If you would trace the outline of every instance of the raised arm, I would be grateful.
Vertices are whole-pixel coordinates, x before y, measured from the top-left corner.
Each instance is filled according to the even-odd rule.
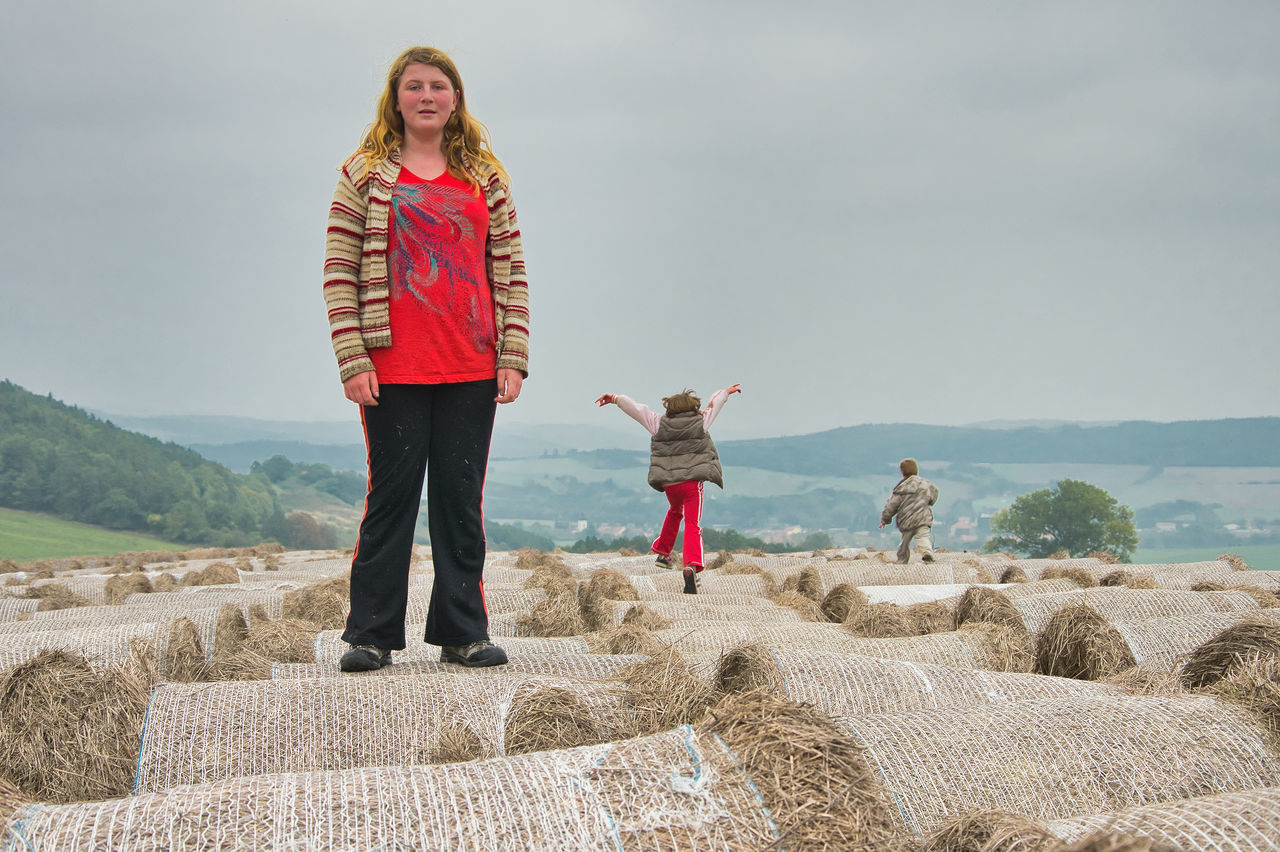
[[[642,425],[652,435],[656,435],[661,416],[644,405],[636,402],[622,394],[606,394],[597,397],[596,404],[600,406],[615,404],[626,413]]]
[[[712,397],[706,410],[702,412],[704,429],[709,430],[724,404],[733,393],[742,393],[739,382],[716,392]]]

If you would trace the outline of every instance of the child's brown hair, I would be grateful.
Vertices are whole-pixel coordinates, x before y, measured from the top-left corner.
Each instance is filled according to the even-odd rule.
[[[686,389],[682,392],[662,399],[667,415],[672,415],[699,410],[701,406],[700,398],[691,390]]]
[[[900,471],[903,477],[906,478],[914,475],[918,475],[918,465],[915,459],[907,458],[900,461]]]

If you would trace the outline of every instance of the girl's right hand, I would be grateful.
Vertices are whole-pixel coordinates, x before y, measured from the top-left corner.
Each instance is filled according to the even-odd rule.
[[[344,396],[353,402],[363,406],[378,406],[379,389],[375,371],[369,370],[355,375],[343,382]]]
[[[607,393],[602,395],[596,400],[596,404],[602,407],[609,404],[615,404],[617,400],[617,396],[614,394],[609,394]]]

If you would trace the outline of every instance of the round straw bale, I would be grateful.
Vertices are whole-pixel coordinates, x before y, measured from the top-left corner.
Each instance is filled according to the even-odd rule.
[[[244,648],[269,660],[287,663],[315,663],[314,639],[320,628],[311,622],[283,618],[278,620],[256,620],[248,629],[243,644]]]
[[[541,588],[551,594],[559,591],[572,590],[576,597],[578,584],[568,566],[559,565],[555,566],[543,566],[533,569],[533,573],[523,582],[522,587],[529,589]]]
[[[733,560],[732,554],[727,551],[720,551],[706,566],[706,570],[718,570],[723,568]]]
[[[977,622],[959,626],[957,632],[979,635],[988,649],[990,659],[983,667],[995,671],[1030,673],[1035,670],[1036,658],[1034,640],[1025,630],[1004,625],[982,622]]]
[[[1266,729],[1274,747],[1280,750],[1280,658],[1273,656],[1249,656],[1229,671],[1225,676],[1206,687],[1207,691],[1219,698],[1236,704],[1253,714]]]
[[[241,647],[224,655],[203,663],[199,668],[195,680],[202,682],[264,680],[270,679],[271,660],[247,648]]]
[[[1151,589],[1159,588],[1154,578],[1149,575],[1136,574],[1123,570],[1116,570],[1105,575],[1097,582],[1102,587],[1117,586],[1139,589]]]
[[[31,797],[24,795],[18,787],[4,777],[0,776],[0,827],[5,826],[15,812],[28,805],[33,803]]]
[[[67,585],[60,583],[50,583],[37,586],[32,586],[27,589],[26,598],[41,600],[36,611],[50,611],[92,606],[92,602],[80,595],[73,592]]]
[[[997,624],[1017,630],[1026,631],[1026,626],[1020,613],[1008,598],[997,590],[974,586],[966,590],[957,603],[955,614],[955,619],[958,626],[978,622]]]
[[[631,654],[648,654],[661,653],[667,647],[643,626],[635,624],[626,624],[594,634],[587,640],[592,652],[618,655]]]
[[[923,635],[933,633],[949,632],[956,629],[956,612],[940,600],[913,604],[906,607],[906,614],[911,620],[917,634]]]
[[[799,613],[806,621],[819,622],[827,621],[822,611],[820,603],[812,598],[794,589],[782,591],[770,598],[774,604],[791,609]]]
[[[1240,623],[1227,628],[1191,652],[1180,671],[1181,680],[1186,687],[1194,689],[1203,688],[1230,676],[1234,671],[1250,660],[1263,659],[1280,660],[1280,627],[1260,618],[1247,618]]]
[[[867,595],[854,585],[849,583],[842,583],[835,586],[824,598],[821,605],[822,611],[828,621],[836,623],[842,623],[849,617],[850,613],[862,608],[868,604]]]
[[[516,567],[522,569],[529,569],[550,568],[558,570],[563,569],[568,576],[569,570],[560,557],[554,554],[530,548],[521,548],[516,555]]]
[[[1098,579],[1091,573],[1083,568],[1076,566],[1053,566],[1044,570],[1039,578],[1043,580],[1061,578],[1069,579],[1075,582],[1082,588],[1089,588],[1099,586]]]
[[[15,561],[12,559],[7,558],[3,559],[0,559],[0,573],[15,573],[23,570],[21,566]]]
[[[719,567],[719,570],[726,575],[747,574],[757,574],[764,573],[763,569],[758,565],[750,562],[740,562],[735,560]]]
[[[449,721],[441,726],[436,744],[429,757],[431,763],[442,764],[463,762],[480,759],[485,759],[498,756],[490,743],[486,744],[474,728],[463,721]]]
[[[1072,557],[1069,551],[1065,549],[1060,549],[1049,555],[1048,559],[1059,560],[1064,560],[1071,559]]]
[[[595,744],[612,740],[625,733],[620,726],[611,725],[609,720],[602,716],[571,689],[557,686],[539,685],[534,688],[522,689],[512,702],[504,727],[504,746],[506,754],[512,755]]]
[[[627,601],[633,601],[639,599],[636,589],[628,578],[616,570],[605,568],[601,568],[592,572],[582,592],[583,596],[588,598],[599,597],[610,600]]]
[[[1038,639],[1036,656],[1038,673],[1087,680],[1097,680],[1117,674],[1136,665],[1136,660],[1124,637],[1094,609],[1086,604],[1076,604],[1065,607],[1054,614]]]
[[[105,600],[108,605],[117,605],[123,603],[129,594],[136,593],[150,593],[153,589],[152,583],[146,574],[141,572],[135,572],[128,574],[108,577],[105,584]]]
[[[151,687],[133,665],[90,665],[81,654],[58,650],[46,650],[0,677],[0,762],[12,782],[25,794],[46,802],[90,801],[126,795],[132,788],[145,711]]]
[[[1231,565],[1232,569],[1237,571],[1250,570],[1250,566],[1244,558],[1237,554],[1227,553],[1217,556],[1217,561],[1221,561],[1226,562]]]
[[[1190,590],[1199,592],[1214,591],[1226,591],[1226,584],[1215,582],[1200,582],[1192,585]]]
[[[648,630],[659,630],[669,628],[672,623],[670,619],[664,617],[643,603],[629,608],[623,617],[622,625],[632,625],[644,628]]]
[[[628,736],[640,736],[699,721],[712,701],[713,693],[710,684],[696,674],[678,651],[668,649],[631,664],[619,672],[618,679],[626,684],[625,701],[633,717],[629,721]]]
[[[717,690],[726,693],[743,693],[759,690],[778,695],[786,695],[785,683],[771,652],[765,645],[757,643],[742,644],[724,653],[718,663],[715,681]]]
[[[628,546],[624,546],[619,548],[618,552],[621,557],[635,557],[641,555],[639,550]]]
[[[927,852],[1047,852],[1063,844],[1051,832],[1025,816],[994,810],[979,810],[953,818],[929,838],[924,847]]]
[[[1280,598],[1273,592],[1255,585],[1235,585],[1237,586],[1227,586],[1226,591],[1239,591],[1249,595],[1255,599],[1261,608],[1273,608],[1280,607]]]
[[[844,623],[845,630],[856,636],[871,638],[881,638],[904,637],[918,635],[914,622],[903,607],[893,603],[882,602],[865,606],[852,613]]]
[[[168,592],[177,590],[180,585],[172,573],[162,572],[152,582],[151,592]]]
[[[824,598],[823,581],[816,567],[808,566],[801,571],[786,578],[782,587],[782,591],[794,590],[820,604]]]
[[[207,660],[196,626],[188,618],[181,617],[171,622],[164,653],[164,669],[167,679],[183,683],[195,681],[199,675],[200,668]]]
[[[523,636],[556,637],[580,635],[586,632],[577,598],[577,583],[571,586],[559,585],[547,589],[548,595],[545,599],[536,603],[527,611],[518,614],[515,623],[516,635]]]
[[[1058,844],[1048,848],[1047,852],[1184,852],[1180,847],[1159,843],[1149,837],[1118,833],[1110,831],[1101,831],[1070,844]]]
[[[710,710],[709,719],[698,728],[720,737],[738,758],[779,828],[782,843],[793,852],[834,849],[867,852],[874,849],[895,852],[915,845],[899,834],[887,808],[888,795],[879,776],[864,757],[864,750],[825,714],[760,691],[728,696]]]
[[[248,626],[241,608],[234,604],[224,604],[219,608],[214,625],[212,648],[212,658],[218,658],[227,656],[241,648],[248,634]]]
[[[272,620],[270,615],[262,604],[256,603],[249,606],[249,611],[248,620],[251,626],[259,624],[264,624]]]
[[[615,610],[611,600],[598,594],[590,597],[584,591],[579,604],[579,612],[584,632],[594,632],[615,626]]]
[[[1014,565],[1005,569],[1000,575],[998,580],[1000,584],[1017,583],[1023,583],[1028,582],[1028,577],[1023,569],[1020,566]]]
[[[1114,553],[1108,550],[1100,549],[1087,553],[1085,558],[1095,559],[1108,564],[1119,564],[1119,557]]]
[[[985,584],[992,584],[996,582],[996,579],[987,566],[979,559],[970,558],[962,561],[960,566],[970,569],[974,572],[973,582]]]
[[[323,629],[341,629],[345,627],[346,615],[350,599],[350,579],[344,576],[327,579],[295,591],[284,593],[282,608],[282,617],[313,622]]]
[[[193,571],[184,576],[183,580],[185,586],[200,586],[234,584],[240,582],[239,573],[231,564],[223,562],[216,562],[209,565],[202,571]]]

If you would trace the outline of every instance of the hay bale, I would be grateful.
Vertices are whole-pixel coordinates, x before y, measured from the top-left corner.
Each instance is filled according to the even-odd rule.
[[[608,600],[627,601],[640,600],[635,588],[628,578],[616,570],[605,568],[601,568],[592,572],[581,595],[586,599],[603,598]]]
[[[270,680],[271,668],[271,660],[254,651],[243,646],[220,656],[216,656],[199,667],[195,680],[199,682],[243,681]]]
[[[146,574],[141,572],[134,572],[130,574],[109,576],[105,583],[105,602],[109,605],[119,605],[132,593],[151,593],[153,589],[152,583]]]
[[[739,562],[735,560],[723,565],[717,567],[724,575],[759,574],[764,573],[764,571],[759,565],[749,562]]]
[[[1116,675],[1125,670],[1136,666],[1137,662],[1124,637],[1095,610],[1086,604],[1065,607],[1056,613],[1038,639],[1036,651],[1037,671],[1043,674],[1089,680],[1096,680]]]
[[[1280,660],[1280,626],[1260,615],[1227,628],[1191,652],[1180,672],[1182,682],[1187,688],[1200,689],[1229,678],[1251,660]]]
[[[1107,564],[1118,564],[1120,560],[1116,554],[1108,550],[1100,549],[1086,554],[1085,558],[1096,559]]]
[[[204,569],[190,572],[183,577],[183,586],[203,586],[236,584],[240,582],[240,574],[233,565],[223,562],[216,562],[209,565]]]
[[[242,648],[248,635],[248,626],[242,610],[239,606],[232,604],[224,604],[218,611],[214,626],[211,653],[211,658],[216,659],[228,656]]]
[[[586,702],[579,691],[565,686],[538,685],[520,691],[511,703],[504,729],[505,754],[513,755],[596,744],[620,738],[628,734],[628,719],[620,712],[601,714],[600,709]]]
[[[558,585],[547,589],[548,595],[545,599],[536,603],[526,612],[518,614],[515,623],[516,634],[520,636],[557,637],[580,635],[588,632],[584,624],[577,596],[577,583],[570,585]]]
[[[25,596],[30,599],[39,599],[37,611],[44,612],[91,606],[92,602],[71,590],[67,585],[60,583],[50,583],[28,587]]]
[[[1035,636],[1043,631],[1052,617],[1065,606],[1087,604],[1109,621],[1133,622],[1158,618],[1214,612],[1258,611],[1257,601],[1245,593],[1231,591],[1202,593],[1166,589],[1138,590],[1121,587],[1100,587],[1065,593],[1029,596],[1012,600],[1012,604],[1019,612],[1029,631]]]
[[[30,797],[26,795],[13,783],[4,777],[0,775],[0,827],[8,824],[11,818],[16,812],[29,805],[34,803]]]
[[[955,620],[957,626],[973,623],[986,623],[999,625],[1015,630],[1026,632],[1026,627],[1021,614],[1008,597],[998,591],[981,587],[972,587],[961,596],[956,605]]]
[[[988,809],[979,809],[946,821],[925,843],[925,852],[1051,852],[1062,845],[1050,831],[1023,815]]]
[[[727,551],[720,551],[706,566],[706,570],[719,570],[730,564],[733,560],[732,554]]]
[[[857,586],[847,583],[841,583],[834,587],[822,601],[821,610],[827,620],[836,623],[844,623],[850,615],[868,604],[867,596]]]
[[[672,621],[656,612],[645,604],[639,604],[628,609],[622,619],[622,624],[640,627],[650,631],[665,629],[671,626]]]
[[[954,609],[940,601],[915,603],[905,608],[905,614],[911,621],[917,634],[923,635],[933,633],[940,633],[952,631],[957,628],[956,613]]]
[[[1072,580],[1082,588],[1090,588],[1100,585],[1096,576],[1089,571],[1081,567],[1065,566],[1052,566],[1042,572],[1039,579],[1045,580],[1050,579],[1063,578]]]
[[[1244,788],[1277,786],[1280,770],[1262,726],[1248,714],[1216,700],[1198,696],[1096,696],[1028,700],[972,707],[849,716],[839,719],[868,749],[868,759],[880,769],[898,807],[891,810],[902,832],[929,835],[956,814],[988,807],[1025,815],[1038,820],[1062,818]]]
[[[472,726],[460,721],[450,721],[441,726],[436,744],[430,752],[430,763],[445,764],[492,758],[498,756],[498,750],[492,743],[486,743]]]
[[[1152,589],[1159,588],[1153,576],[1142,574],[1137,574],[1124,570],[1117,570],[1104,575],[1097,584],[1104,587],[1121,586],[1137,589]]]
[[[823,583],[822,578],[816,568],[809,566],[796,573],[786,577],[782,585],[782,592],[795,591],[820,605],[824,598]]]
[[[914,620],[909,616],[904,608],[892,603],[878,603],[865,606],[852,613],[844,623],[844,629],[855,636],[870,638],[906,637],[918,635]]]
[[[1122,635],[1140,667],[1160,672],[1172,673],[1178,670],[1195,650],[1227,629],[1250,620],[1280,628],[1280,610],[1253,610],[1222,613],[1218,612],[1131,621],[1112,620],[1111,625]]]
[[[282,609],[282,617],[315,623],[323,629],[344,629],[350,600],[350,578],[345,576],[327,579],[295,591],[284,593]]]
[[[113,664],[93,666],[79,653],[51,649],[8,671],[0,680],[0,761],[10,781],[24,794],[42,802],[75,802],[126,795],[132,788],[141,729],[151,685],[137,666]]]
[[[779,606],[787,608],[799,613],[805,621],[818,622],[823,622],[827,620],[824,615],[819,602],[797,590],[793,589],[782,591],[772,597],[772,602]]]
[[[181,585],[172,573],[162,572],[152,582],[151,592],[169,592],[177,590]]]
[[[1275,608],[1280,607],[1280,596],[1269,590],[1252,585],[1235,585],[1228,586],[1223,591],[1237,591],[1247,594],[1256,600],[1260,608]]]
[[[778,826],[787,849],[797,852],[836,849],[859,852],[904,850],[913,845],[894,826],[885,790],[876,771],[870,766],[861,747],[824,714],[763,692],[753,692],[729,697],[710,710],[710,719],[702,728],[722,739],[737,757]]]
[[[779,667],[773,657],[773,651],[762,643],[747,643],[726,651],[719,659],[715,676],[715,684],[718,691],[726,693],[742,693],[761,691],[776,695],[786,696],[786,685]]]
[[[1190,590],[1198,592],[1213,591],[1225,591],[1227,587],[1225,584],[1217,582],[1199,582],[1192,585]]]
[[[1127,669],[1117,674],[1101,678],[1098,682],[1117,687],[1129,695],[1178,695],[1184,693],[1179,677],[1171,672],[1150,670],[1139,666]]]
[[[515,566],[520,569],[529,570],[546,569],[566,571],[566,576],[572,575],[560,556],[531,548],[523,548],[516,552],[516,559]]]
[[[616,614],[613,601],[600,595],[589,597],[584,592],[579,604],[579,612],[583,627],[583,632],[594,632],[616,626]]]
[[[680,653],[672,649],[666,649],[629,665],[620,672],[617,679],[626,685],[624,700],[631,717],[627,723],[628,733],[633,736],[649,734],[700,721],[715,696],[708,680],[698,675]]]
[[[999,583],[1003,584],[1028,582],[1028,577],[1023,568],[1017,565],[1013,565],[1003,570],[998,579]]]
[[[1225,553],[1218,556],[1216,560],[1228,563],[1234,570],[1241,571],[1250,570],[1250,566],[1244,558],[1237,554],[1229,553]]]
[[[602,631],[588,638],[588,645],[592,653],[600,653],[617,655],[626,654],[652,654],[661,653],[669,647],[657,638],[644,626],[633,624],[625,624],[606,631]]]
[[[163,656],[163,670],[168,680],[179,682],[192,682],[198,678],[202,667],[206,660],[206,655],[199,636],[199,632],[193,622],[183,616],[171,622]]]
[[[273,620],[266,608],[260,603],[255,603],[250,605],[248,615],[248,621],[251,626],[258,624],[264,624]],[[316,631],[320,630],[317,626]]]
[[[255,618],[243,641],[243,648],[268,660],[287,663],[315,663],[314,639],[320,628],[315,623],[293,619],[274,620]]]

